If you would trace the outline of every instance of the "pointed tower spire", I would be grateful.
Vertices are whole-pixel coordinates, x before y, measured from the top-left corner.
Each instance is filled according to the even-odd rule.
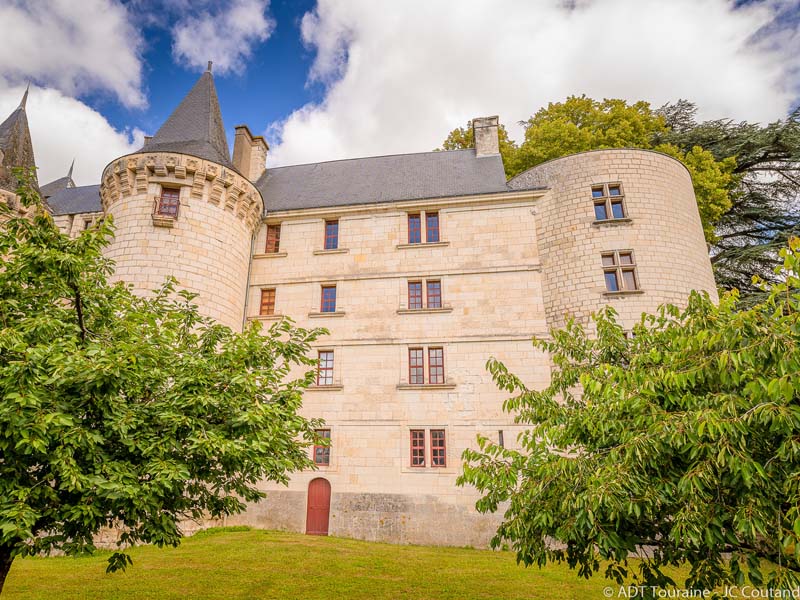
[[[28,82],[24,93],[22,99],[18,108],[21,109],[25,110],[30,86],[30,82]]]
[[[214,162],[233,169],[213,77],[210,71],[211,64],[209,60],[209,69],[205,72],[154,136],[146,142],[142,150],[149,152],[174,152],[192,155]]]
[[[75,162],[75,161],[74,157],[73,160],[68,171],[67,178],[71,180],[72,180],[73,171]]]

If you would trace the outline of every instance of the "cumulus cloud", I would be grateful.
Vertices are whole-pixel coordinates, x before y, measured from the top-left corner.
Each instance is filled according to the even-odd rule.
[[[255,45],[266,41],[274,29],[275,23],[267,14],[270,0],[235,0],[231,3],[223,6],[215,2],[198,12],[198,6],[194,6],[188,17],[181,18],[172,28],[173,40],[173,55],[176,62],[200,70],[205,70],[208,60],[213,60],[215,73],[222,74],[230,72],[239,73],[243,71],[247,60],[250,56]]]
[[[144,107],[147,101],[141,90],[142,72],[139,55],[141,36],[137,29],[131,25],[125,6],[114,0],[40,0],[32,2],[12,0],[0,2],[0,22],[2,26],[2,42],[0,46],[0,71],[6,80],[17,84],[32,78],[37,84],[55,88],[68,95],[73,96],[93,91],[112,92],[126,107]]]
[[[143,134],[140,130],[126,131],[115,130],[102,115],[83,103],[56,90],[31,87],[26,109],[38,171],[39,183],[43,184],[66,175],[71,161],[75,159],[74,179],[79,186],[99,183],[100,176],[107,163],[116,158],[140,148],[143,143]],[[18,106],[25,87],[17,87],[0,87],[0,122],[4,119]]]
[[[304,42],[316,55],[308,80],[325,86],[324,100],[301,107],[286,119],[267,128],[273,139],[270,164],[277,165],[377,154],[422,151],[438,147],[449,131],[476,116],[499,114],[514,138],[522,138],[518,123],[543,106],[572,94],[648,101],[657,106],[683,97],[699,104],[701,118],[729,117],[764,122],[784,116],[798,96],[800,43],[796,23],[778,18],[797,11],[798,0],[770,0],[739,5],[725,0],[507,0],[502,3],[474,0],[463,0],[457,4],[428,1],[391,3],[368,0],[320,0],[316,8],[303,17],[301,30]]]

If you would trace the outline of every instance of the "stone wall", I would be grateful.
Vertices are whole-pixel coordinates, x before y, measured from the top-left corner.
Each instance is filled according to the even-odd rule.
[[[115,278],[133,284],[136,291],[146,293],[161,286],[168,275],[176,276],[180,287],[199,294],[195,301],[203,314],[237,330],[242,326],[252,235],[261,218],[263,203],[260,194],[251,183],[236,173],[217,164],[191,156],[169,153],[141,153],[120,158],[106,167],[103,174],[100,194],[104,211],[113,216],[117,235],[105,254],[116,262]],[[154,215],[162,187],[180,189],[180,206],[177,218],[167,219]]]

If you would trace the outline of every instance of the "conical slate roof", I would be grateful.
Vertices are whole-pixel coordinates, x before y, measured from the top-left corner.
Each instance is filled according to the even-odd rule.
[[[154,136],[146,142],[142,150],[150,152],[166,151],[188,154],[212,161],[233,169],[213,78],[209,68],[202,76]]]
[[[12,172],[12,168],[21,167],[28,169],[36,167],[30,133],[25,108],[28,92],[27,88],[20,104],[5,121],[0,124],[0,150],[3,156],[0,165],[0,189],[15,191],[18,183]],[[34,172],[34,183],[38,188],[38,182]]]

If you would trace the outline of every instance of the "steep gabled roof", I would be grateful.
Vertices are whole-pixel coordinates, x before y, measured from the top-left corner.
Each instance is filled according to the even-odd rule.
[[[154,136],[145,143],[141,151],[155,152],[159,151],[185,153],[218,163],[233,169],[212,74],[209,69],[201,77]]]
[[[96,185],[81,186],[62,189],[56,192],[47,199],[47,204],[50,208],[54,216],[96,212],[101,212],[102,208],[100,196],[100,184]]]
[[[27,88],[20,104],[0,126],[0,146],[3,156],[0,166],[0,188],[15,192],[18,183],[12,172],[12,168],[21,167],[26,169],[35,168],[35,160],[26,112],[26,103],[28,95]],[[38,188],[38,181],[34,172],[34,183]]]
[[[41,196],[46,199],[52,196],[57,192],[64,189],[77,187],[72,178],[73,169],[74,167],[74,159],[67,174],[67,175],[41,186],[40,189]]]
[[[266,212],[387,202],[417,199],[463,196],[509,191],[500,155],[477,157],[474,149],[462,150],[381,156],[290,166],[268,169],[256,184],[264,199]]]

